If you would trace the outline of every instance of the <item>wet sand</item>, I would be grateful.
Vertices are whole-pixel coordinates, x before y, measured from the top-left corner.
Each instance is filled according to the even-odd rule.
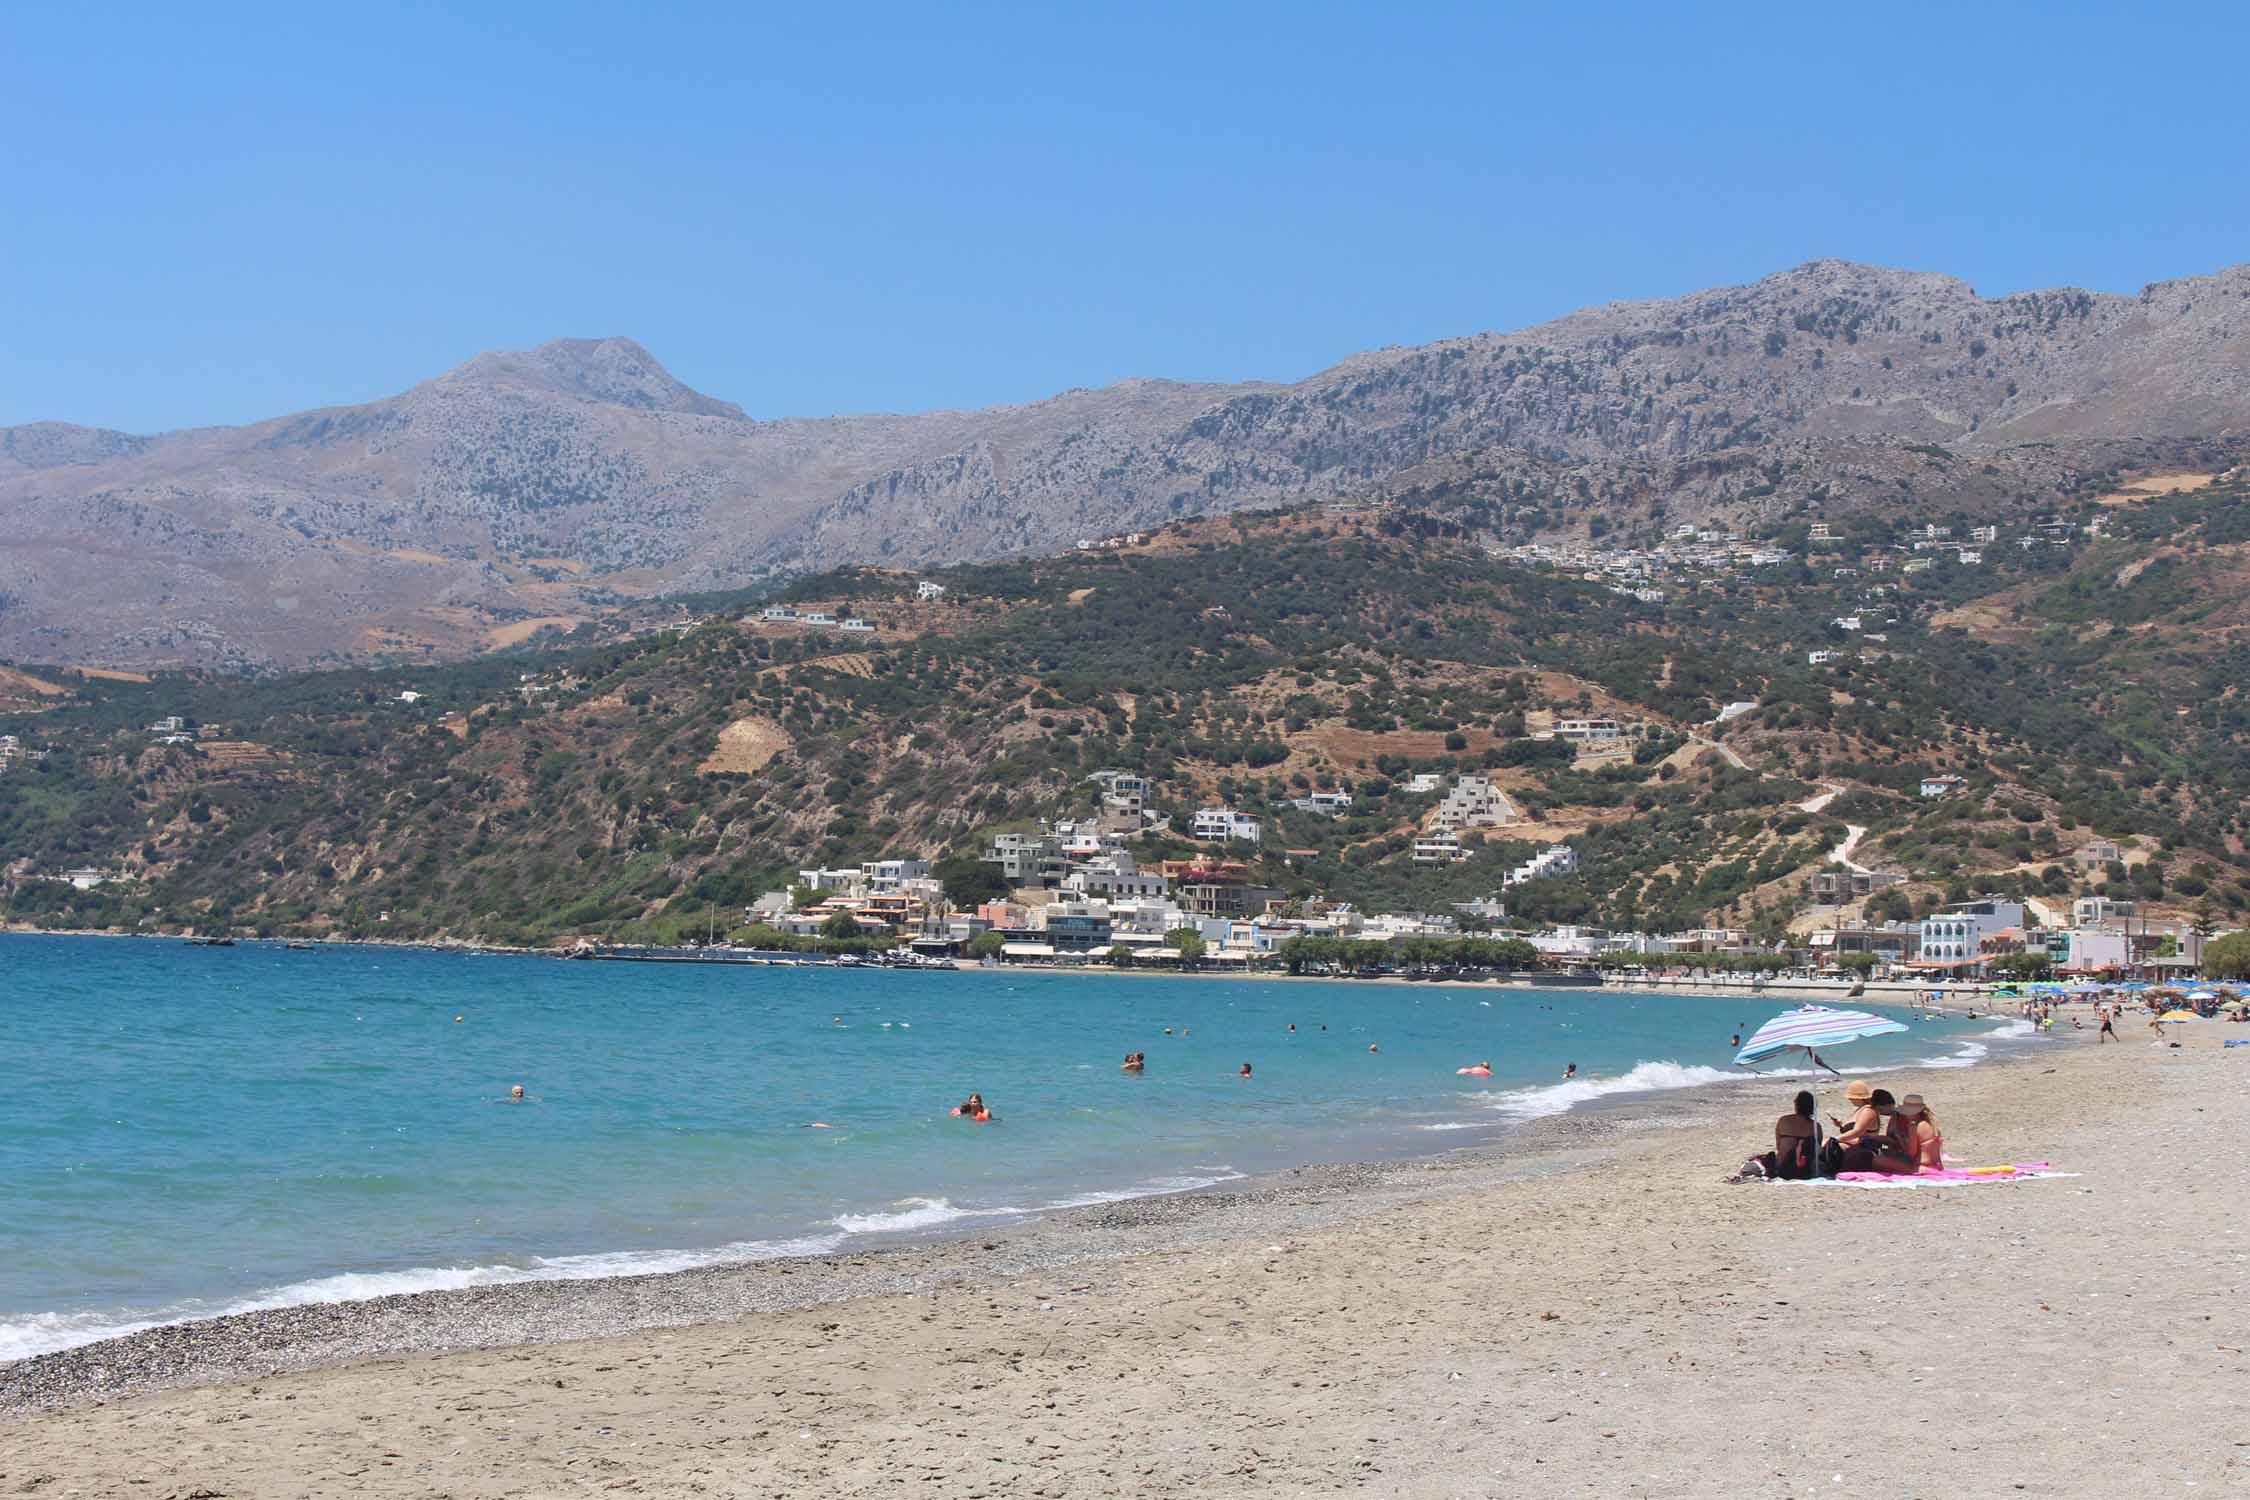
[[[939,1245],[647,1278],[489,1288],[217,1320],[0,1367],[0,1495],[885,1495],[928,1483],[964,1495],[1960,1495],[2081,1495],[2250,1485],[2250,1436],[2222,1417],[2246,1373],[2240,1286],[2250,1258],[2250,1048],[2220,1049],[2250,1026],[2179,1027],[2180,1051],[2069,1035],[2010,1065],[1903,1073],[1876,1081],[1929,1095],[1954,1155],[1975,1163],[2046,1158],[2077,1176],[1955,1189],[1723,1184],[1763,1144],[1794,1080],[1728,1085],[1540,1122],[1500,1145],[1413,1163],[1309,1169],[1216,1192],[1115,1204]]]

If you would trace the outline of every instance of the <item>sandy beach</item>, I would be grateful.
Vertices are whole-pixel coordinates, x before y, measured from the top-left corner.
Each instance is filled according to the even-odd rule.
[[[1541,1121],[1496,1146],[1388,1166],[1313,1168],[1217,1192],[1115,1204],[944,1244],[620,1281],[485,1288],[193,1324],[0,1368],[0,1494],[169,1496],[880,1495],[924,1485],[974,1495],[2057,1495],[2250,1487],[2250,1435],[2224,1418],[2246,1369],[2239,1286],[2250,1265],[2250,1050],[2220,1048],[2249,1027],[2183,1026],[2179,1051],[2072,1034],[2010,1065],[1896,1074],[1878,1082],[1927,1094],[1955,1155],[1974,1164],[2047,1158],[2074,1176],[1954,1189],[1724,1184],[1768,1133],[1791,1082],[1728,1085]]]

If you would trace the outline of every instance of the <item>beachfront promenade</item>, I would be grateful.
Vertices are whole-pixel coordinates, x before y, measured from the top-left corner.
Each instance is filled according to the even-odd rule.
[[[1155,1199],[949,1246],[854,1257],[807,1279],[859,1277],[874,1296],[552,1346],[401,1357],[0,1419],[0,1492],[267,1495],[900,1494],[902,1485],[968,1495],[1674,1495],[2223,1493],[2250,1475],[2227,1405],[2245,1375],[2240,1298],[2250,1191],[2250,1049],[2220,1047],[2233,1028],[2189,1025],[2180,1050],[2066,1038],[2014,1065],[1901,1073],[1878,1081],[1926,1093],[1955,1154],[1974,1162],[2050,1159],[2076,1177],[1948,1190],[1721,1184],[1769,1135],[1788,1080],[1718,1089],[1546,1122],[1504,1154],[1296,1179],[1192,1213]],[[678,1282],[678,1317],[694,1317],[694,1273]],[[600,1289],[550,1283],[555,1299],[600,1297]],[[780,1284],[773,1266],[724,1274]]]

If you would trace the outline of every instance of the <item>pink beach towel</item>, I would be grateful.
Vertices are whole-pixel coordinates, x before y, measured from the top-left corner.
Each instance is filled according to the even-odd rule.
[[[1854,1184],[1910,1186],[1941,1185],[1968,1185],[2057,1175],[2049,1162],[2041,1161],[1971,1169],[1960,1168],[1924,1169],[1914,1174],[1893,1175],[1876,1172],[1845,1172],[1837,1174],[1835,1181]]]

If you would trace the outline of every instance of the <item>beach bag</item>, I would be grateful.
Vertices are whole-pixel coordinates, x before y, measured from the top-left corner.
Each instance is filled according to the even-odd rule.
[[[1833,1178],[1844,1168],[1845,1152],[1838,1142],[1831,1139],[1821,1142],[1819,1154],[1819,1176]]]

